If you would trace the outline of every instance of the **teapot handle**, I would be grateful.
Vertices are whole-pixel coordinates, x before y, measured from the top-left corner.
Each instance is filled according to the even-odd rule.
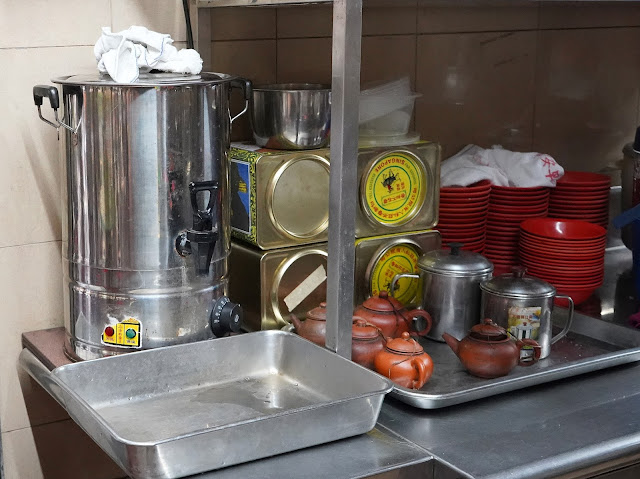
[[[409,317],[413,318],[417,316],[421,317],[425,320],[426,324],[425,328],[419,331],[413,332],[412,330],[411,335],[414,336],[418,336],[422,337],[428,334],[432,326],[432,319],[429,313],[422,309],[415,309],[407,313]]]
[[[527,361],[519,360],[518,364],[521,366],[530,366],[537,362],[540,358],[541,354],[541,347],[538,342],[534,340],[529,338],[524,339],[520,340],[516,343],[520,351],[524,346],[528,345],[533,346],[534,355],[533,356],[533,360]]]
[[[414,358],[411,361],[413,367],[417,370],[418,374],[418,378],[413,381],[412,385],[412,389],[417,389],[417,385],[426,383],[427,377],[427,370],[425,365],[420,359]]]

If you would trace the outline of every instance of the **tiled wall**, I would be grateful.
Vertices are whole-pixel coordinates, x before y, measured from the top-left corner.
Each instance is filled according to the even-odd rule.
[[[609,2],[576,4],[556,2],[496,1],[471,2],[400,0],[364,0],[361,84],[409,75],[416,91],[422,94],[415,108],[415,129],[426,139],[436,140],[443,144],[445,158],[471,142],[487,147],[495,144],[520,151],[535,150],[551,154],[566,168],[597,171],[614,165],[620,158],[622,145],[631,140],[637,123],[640,82],[640,6],[628,3]],[[202,13],[211,15],[211,67],[215,70],[246,75],[257,83],[298,81],[331,82],[331,6],[305,6],[273,9],[215,9]],[[247,137],[249,130],[246,121],[235,132],[236,137]]]
[[[98,479],[124,477],[123,473],[37,384],[17,368],[17,358],[21,348],[21,332],[63,325],[60,248],[61,226],[59,156],[56,131],[39,120],[32,98],[32,86],[58,76],[96,71],[92,47],[105,25],[116,31],[137,23],[170,34],[184,48],[186,39],[181,1],[130,0],[50,0],[46,1],[9,1],[2,4],[0,16],[0,63],[3,73],[0,79],[0,206],[0,417],[5,479],[74,478]],[[48,117],[53,117],[46,101],[42,112]]]
[[[416,106],[415,127],[425,137],[442,142],[448,155],[470,141],[486,146],[498,142],[509,148],[545,150],[570,168],[597,170],[616,162],[622,144],[630,139],[638,119],[640,56],[640,7],[627,4],[568,6],[532,3],[446,2],[419,3],[415,0],[394,0],[392,9],[381,0],[365,0],[362,83],[409,75],[416,90],[423,94]],[[183,43],[185,39],[180,1],[128,0],[51,0],[47,2],[6,2],[0,17],[0,65],[4,66],[0,84],[0,143],[2,147],[0,185],[0,326],[0,419],[6,479],[122,477],[122,473],[35,383],[17,368],[21,332],[63,325],[60,250],[61,231],[59,156],[55,131],[37,118],[30,87],[60,75],[95,71],[92,47],[103,25],[118,30],[137,23],[170,34]],[[278,81],[330,82],[331,12],[326,6],[201,11],[201,37],[212,54],[205,59],[214,70],[244,74],[259,83]],[[248,134],[246,122],[239,134]]]

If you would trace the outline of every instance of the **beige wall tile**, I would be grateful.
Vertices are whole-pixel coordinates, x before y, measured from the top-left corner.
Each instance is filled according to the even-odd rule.
[[[4,432],[67,417],[65,413],[38,385],[31,381],[18,365],[18,355],[21,350],[21,332],[50,328],[63,325],[63,297],[61,255],[61,242],[44,243],[14,247],[0,248],[0,289],[3,293],[2,310],[0,317],[0,324],[5,332],[0,338],[0,380],[2,384],[0,391],[0,423]]]
[[[205,9],[200,11],[202,15],[210,14],[211,20],[211,32],[212,40],[239,40],[262,39],[274,39],[276,36],[276,8],[216,8],[214,9]]]
[[[126,29],[133,25],[143,26],[153,31],[168,34],[176,41],[186,41],[186,24],[181,0],[172,0],[159,2],[156,0],[111,0],[112,22],[112,31],[120,31]]]
[[[92,47],[67,47],[63,48],[12,49],[0,50],[0,64],[6,66],[12,72],[1,79],[0,102],[3,108],[0,117],[0,143],[4,152],[0,157],[0,166],[3,173],[0,177],[0,204],[12,206],[0,208],[0,223],[2,230],[0,237],[0,247],[14,245],[55,240],[61,238],[60,180],[60,161],[59,146],[55,129],[39,120],[33,101],[32,87],[37,84],[50,84],[50,78],[70,74],[96,72]],[[42,114],[47,118],[53,118],[53,112],[46,100]]]
[[[596,171],[608,165],[612,165],[622,156],[621,149],[625,143],[632,140],[636,125],[640,85],[637,80],[640,75],[640,51],[628,46],[640,44],[640,29],[604,29],[545,31],[540,33],[534,147],[538,150],[551,154],[564,168]]]
[[[579,28],[594,27],[635,26],[640,26],[640,7],[637,3],[627,2],[595,2],[591,3],[585,2],[581,3],[541,2],[540,9],[540,28],[545,29]]]
[[[362,29],[363,35],[377,35],[408,34],[416,32],[416,28],[417,0],[366,0],[363,4]]]
[[[416,129],[422,134],[422,138],[439,141],[443,146],[443,158],[448,157],[470,142],[488,148],[493,144],[501,144],[506,148],[525,150],[531,147],[532,135],[536,32],[516,32],[512,33],[480,33],[445,35],[426,35],[418,37],[418,62],[416,90],[424,95],[416,101]]]
[[[408,75],[414,85],[415,83],[416,55],[416,35],[395,35],[393,36],[375,36],[363,38],[362,43],[361,78],[361,83],[365,86],[370,83],[394,80]]]
[[[0,48],[76,45],[94,45],[101,33],[101,27],[111,25],[110,16],[110,0],[34,0],[26,2],[19,0],[3,0],[0,17]]]
[[[420,1],[418,7],[418,33],[474,32],[527,30],[537,28],[538,16],[538,6],[536,2],[528,2],[520,0],[510,1],[465,3],[461,5],[456,2],[430,1]]]
[[[22,429],[2,434],[5,475],[6,479],[118,479],[127,476],[71,419],[31,428]]]
[[[332,34],[332,9],[331,5],[305,5],[301,6],[285,6],[278,8],[277,15],[277,38],[284,38],[330,37]]]
[[[256,85],[261,84],[272,83],[276,82],[276,40],[250,40],[248,41],[217,41],[212,43],[212,71],[236,74],[248,78]],[[233,140],[247,140],[252,137],[248,115],[245,114],[232,124],[231,135]],[[244,105],[244,100],[238,91],[232,94],[231,106],[232,112],[240,112]]]
[[[278,39],[277,70],[278,82],[306,82],[331,84],[331,38],[307,38],[305,39]]]

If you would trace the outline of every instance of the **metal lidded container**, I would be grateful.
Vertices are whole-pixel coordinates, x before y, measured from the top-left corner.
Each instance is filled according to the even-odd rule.
[[[421,306],[432,316],[433,324],[427,337],[442,342],[442,333],[447,332],[458,339],[462,339],[471,327],[480,321],[480,283],[490,278],[493,271],[493,264],[483,256],[479,254],[462,250],[462,243],[449,243],[450,249],[442,249],[430,251],[421,257],[418,262],[419,275],[403,274],[398,275],[393,279],[392,290],[400,278],[420,278],[422,285]]]
[[[481,310],[482,318],[489,318],[505,329],[516,339],[522,339],[529,338],[538,341],[542,349],[540,359],[549,356],[551,345],[566,335],[572,323],[574,305],[572,299],[568,296],[556,294],[556,288],[551,284],[540,279],[525,275],[527,269],[523,267],[514,267],[511,273],[500,275],[482,283],[480,287],[482,291]],[[561,332],[552,337],[552,315],[555,298],[563,298],[569,301],[569,314],[567,322]]]
[[[251,82],[225,74],[209,73],[190,75],[162,73],[145,73],[133,84],[116,83],[109,76],[96,74],[66,76],[52,81],[62,86],[63,117],[59,120],[57,110],[60,105],[57,88],[49,85],[34,86],[34,100],[41,118],[64,133],[63,163],[64,167],[63,252],[65,293],[65,319],[68,336],[65,351],[75,359],[87,359],[212,338],[213,316],[220,313],[227,286],[227,258],[230,246],[228,175],[231,118],[229,103],[231,88],[241,88],[248,104]],[[44,119],[40,110],[46,96],[54,110],[55,122]]]

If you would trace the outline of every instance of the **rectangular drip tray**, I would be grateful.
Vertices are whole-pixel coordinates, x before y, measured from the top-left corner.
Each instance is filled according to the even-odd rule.
[[[50,371],[26,348],[20,354],[20,363],[67,411],[74,420],[133,478],[172,478],[185,476],[270,456],[365,433],[374,428],[385,395],[392,387],[386,379],[298,336],[280,331],[264,331],[243,335],[145,351],[62,366]]]
[[[507,376],[493,379],[483,379],[472,376],[464,368],[455,354],[446,344],[420,338],[421,344],[434,361],[434,371],[430,380],[419,391],[396,386],[390,394],[399,400],[415,407],[423,409],[434,409],[462,403],[518,389],[640,360],[640,331],[635,330],[576,313],[570,332],[552,346],[550,356],[531,366],[525,367],[516,366]],[[566,315],[566,310],[555,310],[554,317]]]

